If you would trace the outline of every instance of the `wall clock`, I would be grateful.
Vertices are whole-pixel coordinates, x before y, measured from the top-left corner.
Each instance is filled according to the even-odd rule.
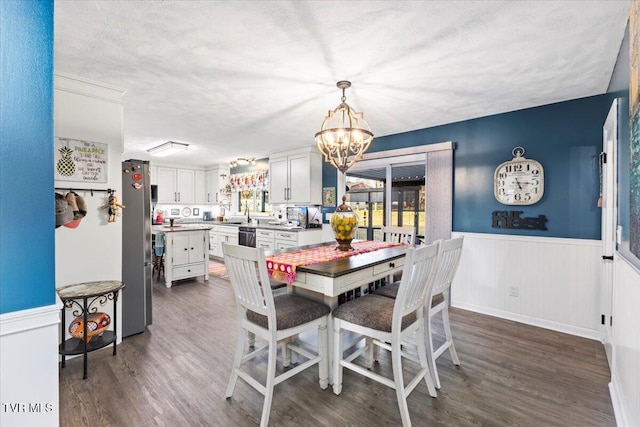
[[[501,203],[507,205],[531,205],[537,203],[543,197],[544,191],[544,171],[542,166],[538,161],[525,158],[524,155],[525,151],[523,147],[515,147],[512,151],[513,159],[501,164],[496,168],[494,176],[494,196]]]

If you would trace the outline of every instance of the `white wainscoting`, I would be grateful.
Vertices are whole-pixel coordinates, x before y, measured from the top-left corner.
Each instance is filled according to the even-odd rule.
[[[596,240],[570,239],[453,232],[452,237],[464,236],[465,240],[459,267],[452,286],[452,306],[580,336],[600,340],[601,242]],[[510,296],[511,286],[517,287],[518,297]]]
[[[57,304],[26,310],[8,313],[0,315],[0,379],[0,423],[3,427],[22,426],[37,426],[50,427],[59,425],[58,346],[60,312],[62,305],[57,298]]]
[[[610,392],[618,426],[640,426],[640,272],[627,261],[616,253],[614,257],[613,316],[612,377],[610,385]]]

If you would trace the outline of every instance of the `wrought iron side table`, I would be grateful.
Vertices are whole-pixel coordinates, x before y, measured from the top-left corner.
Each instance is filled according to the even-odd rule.
[[[96,281],[65,286],[57,289],[58,294],[63,303],[61,329],[63,340],[59,347],[59,353],[62,357],[61,367],[65,368],[65,356],[83,354],[83,379],[87,379],[87,353],[107,346],[113,342],[113,356],[117,351],[117,309],[116,305],[119,291],[126,285],[120,281]],[[106,330],[99,336],[89,338],[87,331],[87,320],[89,314],[98,312],[98,307],[106,304],[109,300],[113,301],[113,330]],[[72,314],[77,317],[82,315],[84,331],[83,338],[71,338],[64,340],[66,334],[65,309],[73,309]]]

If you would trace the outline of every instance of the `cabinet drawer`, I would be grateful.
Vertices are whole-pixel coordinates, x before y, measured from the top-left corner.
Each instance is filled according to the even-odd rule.
[[[374,266],[373,271],[374,275],[382,274],[399,267],[402,267],[404,264],[404,257],[402,257],[392,261],[386,262],[385,263]]]
[[[269,230],[257,229],[256,231],[256,235],[257,239],[263,238],[268,239],[273,239],[275,234],[275,230]]]
[[[273,250],[275,246],[274,242],[271,238],[271,240],[267,239],[262,239],[258,238],[256,241],[256,247],[259,248],[263,248],[266,250]]]
[[[286,240],[291,241],[295,243],[297,243],[298,239],[298,234],[295,232],[289,232],[280,231],[276,232],[276,239],[279,240]]]
[[[205,263],[198,263],[196,264],[191,264],[186,266],[174,267],[173,270],[173,280],[177,280],[183,278],[193,277],[205,274]]]
[[[293,247],[295,247],[298,245],[294,242],[284,241],[278,241],[276,244],[276,249],[279,250],[285,249]]]

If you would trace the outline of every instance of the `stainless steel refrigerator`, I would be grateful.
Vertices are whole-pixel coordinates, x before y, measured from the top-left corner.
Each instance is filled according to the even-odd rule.
[[[127,160],[122,163],[122,189],[121,202],[125,207],[122,211],[122,264],[123,280],[125,287],[122,292],[122,335],[126,337],[143,332],[152,322],[152,260],[151,215],[151,190],[150,183],[149,162],[140,160]]]

